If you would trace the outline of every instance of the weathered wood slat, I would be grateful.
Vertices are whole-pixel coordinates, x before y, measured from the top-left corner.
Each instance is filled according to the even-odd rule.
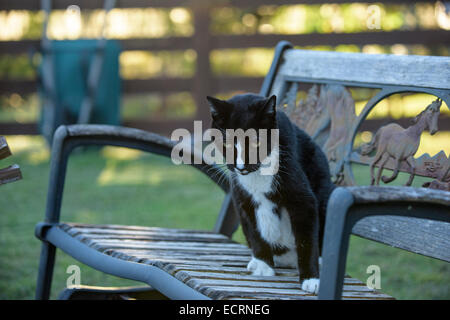
[[[126,240],[104,239],[96,239],[96,243],[100,245],[107,245],[113,248],[117,246],[121,247],[124,246],[127,248],[145,248],[182,249],[208,249],[206,250],[214,249],[225,248],[223,249],[242,250],[249,251],[248,248],[241,244],[233,243],[225,243],[203,242],[194,242],[194,241],[174,243],[173,241],[164,241],[142,240]]]
[[[148,255],[152,255],[153,250],[158,251],[165,251],[172,252],[175,250],[180,252],[189,253],[198,253],[202,252],[205,254],[212,254],[220,250],[221,253],[224,254],[229,253],[227,254],[245,255],[245,251],[238,252],[237,249],[225,249],[211,248],[203,249],[196,247],[187,248],[181,249],[162,247],[154,246],[150,247],[140,246],[141,247],[133,246],[125,246],[127,245],[115,246],[102,245],[93,241],[77,238],[79,240],[84,243],[88,246],[102,252],[112,252],[111,250],[121,253],[125,252],[126,249],[131,251],[136,255],[144,256]]]
[[[250,294],[247,292],[236,292],[232,291],[234,292],[222,293],[220,299],[225,300],[287,300],[297,299],[302,300],[317,300],[317,296],[310,296],[302,295],[304,296],[286,295],[264,294],[260,293],[256,293]],[[363,295],[343,296],[341,300],[393,300],[392,296],[373,294],[368,295]]]
[[[187,241],[179,241],[179,243],[173,241],[158,241],[154,239],[146,239],[140,240],[130,239],[132,240],[124,239],[120,240],[112,239],[99,238],[95,238],[96,244],[103,245],[107,245],[112,247],[121,246],[125,244],[128,248],[141,248],[143,245],[143,248],[158,247],[169,249],[174,248],[178,249],[180,245],[178,244],[181,243],[185,244],[181,248],[208,248],[212,249],[217,248],[238,249],[247,251],[249,249],[247,247],[241,244],[233,242],[224,242],[220,241],[214,242],[212,238],[211,241],[204,241],[201,238],[200,241],[192,241],[195,240],[191,238]],[[71,234],[75,237],[79,237],[80,240],[84,241],[84,239],[90,240],[94,238],[92,238],[83,234],[76,234],[78,235]]]
[[[201,259],[205,260],[210,259],[212,260],[217,259],[222,259],[227,260],[227,259],[244,261],[249,262],[251,257],[250,252],[241,251],[225,250],[218,249],[214,250],[204,250],[200,251],[190,250],[184,250],[182,249],[178,250],[174,249],[170,250],[152,249],[141,250],[125,249],[120,249],[120,251],[116,249],[111,249],[109,248],[104,251],[104,253],[109,254],[113,254],[117,252],[140,257],[156,256],[179,257],[183,257],[187,259]]]
[[[357,187],[346,187],[352,194],[356,203],[362,204],[378,202],[394,202],[398,201],[416,203],[431,203],[440,204],[446,206],[450,206],[450,192],[441,192],[443,191],[424,188],[403,187],[395,186],[359,186]]]
[[[73,229],[74,228],[86,230],[87,232],[90,230],[121,230],[132,231],[136,230],[149,231],[174,232],[179,232],[177,231],[186,232],[203,232],[210,233],[212,232],[200,230],[179,229],[173,228],[174,229],[159,227],[151,227],[141,226],[127,225],[105,224],[99,224],[91,225],[93,224],[75,223],[61,223],[60,226],[63,230]],[[73,134],[75,135],[78,133],[74,131]],[[82,132],[81,128],[79,131]]]
[[[332,80],[340,82],[363,83],[375,83],[380,86],[387,85],[414,86],[441,89],[450,89],[450,58],[446,57],[426,56],[402,56],[382,54],[368,54],[318,51],[298,50],[286,50],[284,57],[284,62],[280,68],[274,88],[277,94],[283,77],[304,78],[322,80]]]
[[[245,267],[247,264],[249,259],[241,260],[242,261],[237,260],[223,259],[218,258],[210,259],[212,258],[190,260],[183,256],[182,257],[158,255],[153,256],[147,255],[148,256],[129,255],[121,251],[115,251],[111,252],[107,250],[98,250],[113,257],[123,260],[139,263],[147,264],[155,266],[164,270],[169,270],[175,265],[181,264],[193,267],[198,266],[209,265],[213,267],[219,268],[226,267]]]
[[[317,297],[313,295],[298,289],[289,289],[267,288],[244,287],[222,286],[208,286],[194,285],[193,288],[206,295],[214,299],[223,299],[227,296],[232,295],[238,293],[238,294],[247,293],[248,297],[251,294],[268,294],[273,295],[273,298],[277,298],[280,296],[284,296],[287,298],[296,299],[301,299],[305,296]],[[343,292],[343,298],[372,298],[387,299],[391,298],[390,296],[376,292],[369,292],[351,291]]]
[[[300,285],[297,278],[297,282],[274,282],[254,280],[252,281],[245,280],[217,279],[213,279],[209,278],[203,279],[186,277],[186,284],[193,286],[230,286],[242,288],[243,287],[253,288],[282,289],[288,289],[301,290]],[[344,291],[351,292],[373,292],[374,290],[367,287],[368,286],[350,285],[344,285]]]
[[[229,241],[218,238],[201,237],[201,236],[197,237],[193,236],[188,237],[184,237],[179,235],[175,237],[171,235],[108,235],[91,233],[90,235],[90,239],[96,239],[119,240],[124,240],[147,241],[170,241],[174,242],[181,241],[213,242],[223,243],[227,243]],[[76,236],[76,233],[71,235]]]
[[[230,242],[230,239],[223,235],[212,233],[206,233],[182,232],[182,230],[175,232],[169,231],[147,230],[130,230],[112,229],[90,228],[71,228],[68,232],[74,236],[81,234],[88,235],[93,238],[97,238],[118,237],[122,236],[127,237],[150,237],[148,238],[157,237],[157,239],[167,236],[173,239],[183,238],[190,239],[221,240]]]
[[[365,218],[359,221],[353,228],[353,234],[372,240],[388,244],[391,246],[427,256],[450,262],[450,224],[446,223],[414,218],[399,217],[393,216],[376,216]]]
[[[105,230],[105,232],[108,230],[140,231],[159,232],[180,233],[178,232],[185,233],[208,234],[216,234],[211,231],[205,230],[182,229],[158,227],[133,226],[129,225],[120,225],[110,224],[106,225],[98,224],[93,225],[80,223],[71,223],[69,224],[61,223],[60,226],[64,231],[75,228],[85,230],[89,233],[89,230]],[[69,126],[71,135],[82,134],[83,130],[82,125]],[[120,128],[126,130],[131,129],[127,135],[135,137],[141,137],[136,134],[143,133],[136,129],[128,128]],[[105,133],[103,134],[108,134],[108,130],[110,126],[103,126],[100,125],[96,126],[99,131],[98,134]],[[146,134],[150,134],[147,139],[151,142],[153,135],[149,133]],[[164,141],[167,141],[169,143],[170,140],[164,138]],[[78,130],[74,130],[77,128],[78,126]]]
[[[391,246],[449,262],[450,260],[450,224],[444,222],[405,217],[387,216],[375,216],[365,218],[357,223],[353,229],[353,233],[364,238],[387,244]],[[450,192],[421,188],[389,186],[378,187],[374,186],[361,186],[357,187],[346,187],[352,194],[356,203],[363,204],[379,202],[383,203],[403,201],[412,205],[416,203],[433,203],[446,206],[450,208]]]
[[[204,286],[196,285],[191,283],[191,287],[192,287],[203,294],[210,297],[214,299],[222,299],[229,295],[246,293],[248,296],[252,294],[269,294],[274,296],[278,296],[280,295],[292,298],[298,298],[302,299],[302,297],[307,296],[315,296],[299,289],[288,289],[266,288],[243,287],[223,286]]]
[[[156,262],[167,263],[186,264],[184,265],[197,266],[206,265],[215,266],[216,268],[224,266],[245,267],[250,259],[250,257],[241,257],[222,255],[189,255],[189,256],[177,254],[160,254],[156,251],[154,254],[140,255],[135,255],[120,251],[110,251],[106,250],[102,252],[111,256],[125,260],[142,262],[143,261],[150,261],[152,265]]]
[[[275,268],[276,275],[271,277],[252,276],[246,267],[251,258],[251,253],[250,249],[223,236],[208,232],[191,230],[110,225],[102,225],[62,224],[61,229],[90,247],[115,258],[137,263],[148,264],[160,268],[191,287],[213,299],[316,299],[316,296],[301,290],[298,283],[298,271],[294,269]],[[345,277],[343,299],[389,299],[390,297],[370,289],[357,279]],[[160,240],[165,237],[173,237],[170,241]],[[130,237],[123,239],[118,239],[113,237]]]
[[[141,262],[144,261],[148,261],[149,263],[154,265],[157,261],[161,262],[165,264],[182,264],[196,266],[208,265],[218,267],[245,267],[248,263],[248,261],[235,261],[231,260],[221,261],[219,259],[211,260],[212,259],[204,260],[188,260],[181,258],[181,259],[166,257],[158,257],[157,259],[155,258],[152,259],[142,258],[137,259]]]
[[[177,271],[179,272],[183,272],[191,277],[194,277],[200,279],[216,279],[239,280],[239,281],[246,280],[256,280],[264,282],[298,283],[298,275],[295,276],[283,275],[276,271],[276,275],[263,277],[257,276],[252,275],[249,271],[233,273],[227,272],[218,272],[199,271],[187,270],[187,268]],[[349,277],[344,278],[344,284],[353,285],[364,285],[360,280]]]
[[[178,257],[174,255],[172,256],[168,255],[142,256],[127,256],[126,254],[118,252],[118,254],[110,256],[124,260],[132,261],[142,263],[143,261],[147,261],[151,264],[154,265],[158,263],[161,263],[165,265],[172,264],[186,264],[194,266],[209,265],[214,266],[219,268],[227,266],[230,267],[245,267],[250,259],[236,259],[232,257],[227,259],[227,256],[219,258],[211,256],[207,257],[204,259],[201,257],[193,257],[192,255],[190,259],[184,256]]]
[[[250,294],[246,292],[242,293],[238,292],[231,292],[228,294],[222,294],[220,298],[218,299],[225,300],[290,300],[294,299],[303,300],[317,300],[317,296],[312,296],[300,295],[296,297],[291,295],[292,296],[284,296],[280,295],[278,296],[276,295],[256,293]]]
[[[6,140],[6,138],[2,136],[0,136],[0,159],[3,159],[8,157],[11,156],[11,152]]]
[[[248,275],[249,273],[246,267],[229,267],[217,268],[210,266],[206,265],[202,266],[194,266],[182,264],[179,264],[175,266],[170,266],[170,269],[166,269],[166,271],[172,274],[176,272],[181,270],[205,272],[207,273],[210,272],[222,273],[229,274],[227,273],[233,274]],[[285,277],[298,277],[298,272],[296,269],[274,268],[276,274]]]
[[[0,169],[0,185],[16,181],[22,179],[22,177],[20,169],[18,165],[15,164],[3,169]]]
[[[195,250],[195,248],[190,248],[186,249],[182,248],[165,248],[161,249],[157,247],[150,247],[148,248],[140,249],[128,248],[120,249],[120,251],[128,254],[133,255],[145,256],[146,255],[155,255],[155,253],[163,255],[173,255],[196,256],[210,256],[227,255],[232,256],[237,258],[239,257],[248,259],[249,262],[251,254],[250,250],[246,250],[233,248],[224,249],[220,248],[208,248],[204,250]],[[119,251],[118,249],[108,247],[107,251],[108,250],[115,251]]]
[[[188,262],[193,261],[206,261],[226,262],[231,261],[238,262],[246,264],[250,261],[250,255],[234,255],[227,252],[220,252],[220,251],[216,254],[209,252],[199,252],[191,253],[171,251],[166,252],[160,250],[150,251],[147,253],[139,253],[122,250],[120,251],[115,251],[105,250],[104,253],[113,256],[127,255],[142,259],[174,258]]]

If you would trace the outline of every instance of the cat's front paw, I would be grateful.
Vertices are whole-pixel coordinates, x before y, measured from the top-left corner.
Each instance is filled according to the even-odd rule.
[[[301,284],[301,289],[308,292],[315,294],[318,294],[319,288],[319,284],[320,280],[317,278],[311,278],[309,279],[305,279]]]
[[[251,271],[252,275],[261,276],[274,276],[275,274],[274,270],[265,262],[259,259],[253,257],[250,261],[247,266],[247,270]]]

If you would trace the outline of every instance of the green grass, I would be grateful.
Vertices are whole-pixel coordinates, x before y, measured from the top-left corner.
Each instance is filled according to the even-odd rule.
[[[202,229],[212,229],[224,195],[217,186],[194,168],[171,165],[170,159],[117,148],[106,148],[102,150],[91,150],[76,154],[70,159],[63,202],[62,220],[90,223],[105,223]],[[43,220],[48,183],[49,163],[49,154],[42,139],[38,137],[8,137],[14,156],[2,161],[0,166],[4,167],[12,163],[18,163],[22,168],[23,180],[0,187],[0,299],[33,299],[40,249],[40,243],[34,236],[34,225]],[[450,299],[450,268],[447,263],[413,254],[352,236],[347,266],[347,272],[365,282],[368,276],[365,271],[369,265],[379,265],[381,269],[381,290],[400,299]],[[121,279],[98,272],[78,262],[62,252],[58,250],[52,289],[52,298],[56,298],[61,290],[65,288],[68,275],[66,271],[69,266],[75,264],[81,268],[81,283],[87,285],[111,286],[134,285],[139,283]],[[240,229],[233,238],[239,241],[245,241]]]

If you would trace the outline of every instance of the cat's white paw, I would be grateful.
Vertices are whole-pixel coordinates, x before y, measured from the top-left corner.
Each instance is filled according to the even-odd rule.
[[[319,288],[319,284],[320,280],[317,278],[311,278],[303,281],[301,285],[301,289],[308,292],[315,294],[318,294]]]
[[[247,266],[247,270],[251,271],[252,275],[261,276],[274,276],[275,274],[274,270],[265,262],[259,259],[253,257],[250,261]]]

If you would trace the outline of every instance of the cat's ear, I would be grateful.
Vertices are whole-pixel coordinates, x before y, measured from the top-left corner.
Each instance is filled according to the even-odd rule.
[[[273,95],[271,97],[266,100],[264,105],[262,109],[261,110],[261,114],[265,117],[275,119],[276,115],[276,97],[277,96]]]
[[[214,120],[217,120],[223,118],[230,110],[230,105],[228,102],[212,97],[208,96],[206,97],[208,101],[209,102],[211,115]]]

